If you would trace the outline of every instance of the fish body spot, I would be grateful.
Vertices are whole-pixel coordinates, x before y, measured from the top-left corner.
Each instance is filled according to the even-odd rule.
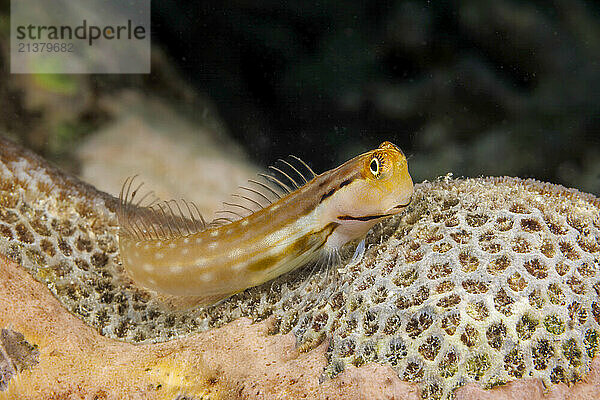
[[[177,247],[176,243],[173,242],[169,244],[169,248],[173,249]]]
[[[201,274],[201,280],[205,282],[211,282],[209,281],[213,280],[213,274],[208,272],[204,272],[206,273]]]
[[[215,230],[211,232],[210,235],[210,236],[215,237],[219,235],[219,232],[216,230]]]
[[[190,241],[189,238],[185,237],[187,238],[184,238],[183,242],[185,243],[183,244],[189,244]]]
[[[212,242],[208,245],[209,249],[215,249],[217,247],[218,243],[216,242]]]
[[[181,266],[173,266],[170,268],[170,272],[175,273],[179,273],[183,271],[183,267]]]
[[[250,222],[246,219],[242,221],[241,224],[243,226],[247,226],[249,223]]]
[[[230,252],[229,256],[231,259],[235,259],[242,255],[243,253],[243,251],[241,249],[237,248]]]
[[[247,264],[245,263],[237,263],[231,266],[234,271],[239,271],[245,268]]]
[[[144,263],[143,269],[147,272],[153,272],[154,270],[154,266],[152,264],[148,263],[146,263],[145,265]]]
[[[202,243],[202,238],[196,238],[195,242],[197,243],[195,244],[199,244]]]
[[[182,248],[182,254],[185,255],[189,253],[189,249],[188,248],[184,248],[183,250]]]
[[[163,259],[165,255],[165,254],[161,252],[157,252],[155,255],[155,258],[158,260]]]
[[[162,247],[162,241],[158,241],[155,243],[155,247],[158,248]]]

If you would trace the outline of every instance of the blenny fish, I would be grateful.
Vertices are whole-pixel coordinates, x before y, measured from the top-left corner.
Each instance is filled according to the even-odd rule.
[[[385,141],[378,148],[358,156],[327,172],[317,175],[299,158],[291,156],[290,161],[280,160],[280,167],[270,167],[277,175],[261,174],[266,183],[250,179],[251,186],[241,187],[245,194],[236,194],[237,202],[223,203],[230,208],[221,212],[230,214],[207,223],[192,203],[184,200],[152,203],[145,207],[141,206],[148,194],[139,198],[140,185],[133,185],[134,179],[127,179],[120,193],[120,206],[117,213],[120,227],[119,244],[123,266],[136,284],[166,296],[194,297],[198,304],[211,304],[251,287],[259,285],[307,264],[325,254],[335,252],[348,242],[362,238],[378,221],[399,213],[410,203],[413,192],[413,185],[404,153],[395,145]]]

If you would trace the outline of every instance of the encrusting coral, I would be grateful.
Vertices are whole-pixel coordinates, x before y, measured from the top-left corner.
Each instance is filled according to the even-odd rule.
[[[588,371],[600,345],[600,199],[555,185],[514,178],[445,179],[416,186],[414,201],[405,214],[377,226],[368,237],[371,246],[360,263],[341,266],[334,283],[322,288],[323,279],[317,274],[307,278],[309,269],[245,291],[213,307],[181,311],[167,310],[151,295],[133,285],[120,268],[114,198],[57,171],[37,157],[0,138],[0,252],[25,267],[36,280],[45,283],[67,309],[108,338],[137,343],[160,342],[219,327],[244,316],[256,321],[270,318],[270,333],[293,332],[302,352],[318,347],[327,338],[327,365],[323,374],[334,378],[344,370],[373,362],[391,366],[403,381],[420,383],[423,398],[451,398],[455,389],[474,381],[489,389],[520,378],[540,378],[550,389],[557,384],[576,382]],[[307,297],[314,300],[308,306],[302,302]]]

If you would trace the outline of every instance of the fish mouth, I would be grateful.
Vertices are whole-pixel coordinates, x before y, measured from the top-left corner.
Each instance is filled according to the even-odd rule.
[[[412,201],[412,195],[411,198],[404,204],[399,204],[393,207],[389,210],[388,211],[389,215],[397,214],[398,213],[404,210]]]
[[[404,210],[411,202],[412,198],[405,204],[400,204],[395,206],[390,209],[384,214],[379,214],[356,217],[347,215],[337,217],[339,220],[343,220],[348,221],[348,220],[357,221],[368,221],[376,219],[384,218],[392,216],[397,214]]]

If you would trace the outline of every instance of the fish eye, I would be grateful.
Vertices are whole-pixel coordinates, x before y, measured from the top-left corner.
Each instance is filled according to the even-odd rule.
[[[374,177],[378,177],[380,173],[380,163],[378,158],[377,157],[373,157],[370,163],[370,170]]]

